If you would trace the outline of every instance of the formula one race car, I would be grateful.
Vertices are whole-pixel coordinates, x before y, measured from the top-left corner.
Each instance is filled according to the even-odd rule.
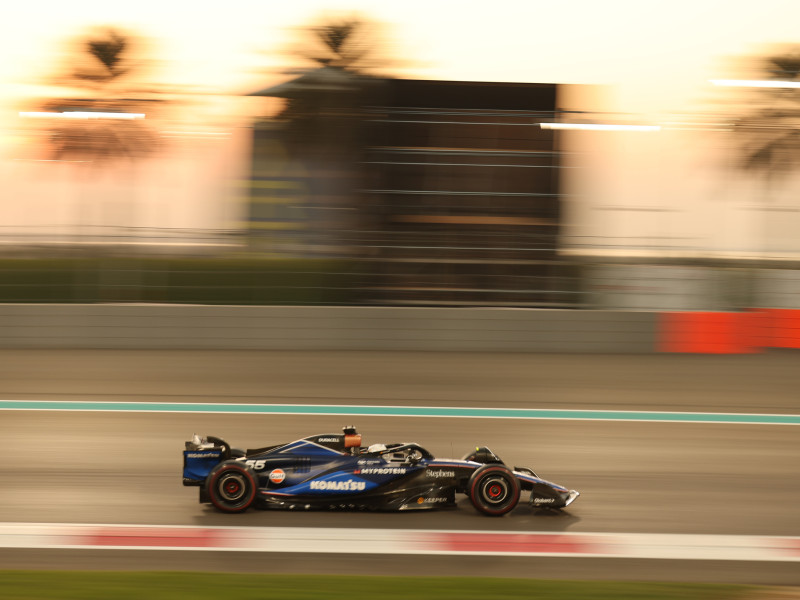
[[[530,469],[522,467],[509,468],[489,448],[479,447],[461,459],[438,459],[416,443],[375,444],[368,447],[361,447],[361,436],[354,427],[345,427],[342,434],[323,434],[310,436],[288,443],[244,451],[232,447],[221,438],[196,436],[185,444],[183,478],[184,486],[200,486],[199,500],[227,513],[243,512],[250,507],[290,509],[349,509],[399,511],[455,507],[455,493],[465,493],[479,512],[493,516],[505,515],[518,504],[522,490],[530,491],[529,506],[556,509],[567,507],[579,496],[578,492],[541,479]]]

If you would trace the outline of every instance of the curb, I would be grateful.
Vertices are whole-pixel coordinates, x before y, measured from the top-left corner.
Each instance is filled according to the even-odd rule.
[[[613,533],[549,533],[377,529],[265,527],[214,527],[92,524],[50,524],[0,523],[0,548],[214,551],[343,554],[405,554],[601,558],[740,561],[800,562],[800,537],[672,534]]]

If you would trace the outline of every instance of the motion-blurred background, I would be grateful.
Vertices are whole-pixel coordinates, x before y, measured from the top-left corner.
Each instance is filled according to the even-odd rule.
[[[297,2],[289,6],[239,1],[215,11],[184,2],[140,2],[132,6],[86,1],[70,7],[16,5],[4,22],[0,142],[0,299],[6,302],[144,302],[330,304],[735,310],[763,306],[796,308],[800,214],[797,202],[800,50],[791,26],[800,9],[787,0],[727,3],[708,0],[656,6],[633,2],[550,4],[511,1],[465,11],[452,3]]]

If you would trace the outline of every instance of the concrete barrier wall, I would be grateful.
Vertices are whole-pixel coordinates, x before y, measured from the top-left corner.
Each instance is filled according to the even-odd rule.
[[[638,312],[446,308],[199,306],[153,305],[0,305],[0,348],[230,349],[482,351],[581,353],[647,353],[656,351],[657,313]]]
[[[796,270],[768,269],[762,269],[757,272],[755,290],[756,288],[756,301],[758,306],[768,307],[778,309],[800,309],[800,271]]]
[[[602,310],[694,311],[705,312],[736,311],[746,307],[758,307],[800,310],[800,269],[728,267],[610,264],[606,265],[592,265],[585,268],[585,301],[591,307]]]
[[[586,285],[587,301],[594,308],[604,310],[684,311],[689,310],[707,311],[724,309],[720,293],[726,272],[714,268],[649,265],[594,265],[587,269]]]

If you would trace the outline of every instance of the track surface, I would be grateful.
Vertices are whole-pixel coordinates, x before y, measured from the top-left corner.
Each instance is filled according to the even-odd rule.
[[[240,447],[252,447],[338,429],[352,419],[334,417],[2,412],[4,459],[0,467],[0,521],[273,526],[409,528],[424,529],[800,535],[800,427],[787,426],[358,417],[356,424],[367,442],[418,441],[438,456],[459,457],[477,444],[486,445],[511,464],[532,467],[544,477],[581,491],[582,497],[564,515],[533,514],[524,506],[502,519],[483,518],[463,500],[458,511],[401,514],[252,512],[234,516],[218,514],[196,503],[196,490],[180,486],[181,445],[193,432],[218,435]],[[479,354],[76,351],[1,351],[0,399],[35,399],[323,403],[699,411],[798,414],[799,355],[792,353],[732,357]],[[563,577],[736,580],[764,583],[800,583],[795,564],[732,564],[575,559],[428,560],[388,556],[340,557],[189,556],[178,553],[1,551],[0,562],[12,566],[254,569],[290,572],[392,572],[401,565],[416,572]]]

